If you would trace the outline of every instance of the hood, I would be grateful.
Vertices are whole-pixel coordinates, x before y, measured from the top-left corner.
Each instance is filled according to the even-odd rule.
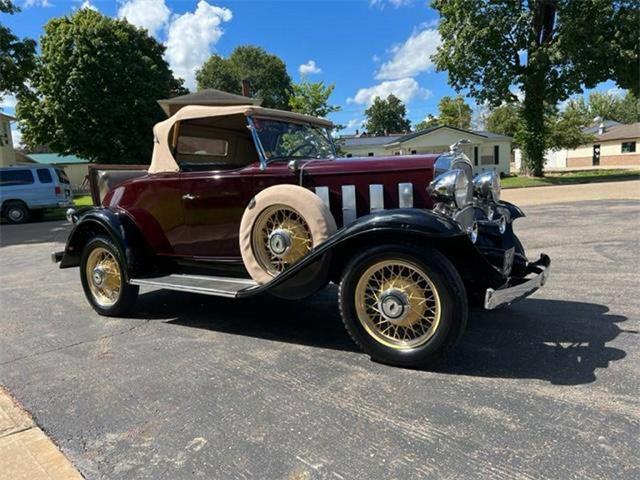
[[[435,162],[440,154],[429,154],[427,155],[385,156],[373,157],[341,157],[334,159],[315,159],[299,161],[298,167],[304,170],[305,174],[334,174],[338,175],[353,174],[367,174],[418,171],[433,170]]]

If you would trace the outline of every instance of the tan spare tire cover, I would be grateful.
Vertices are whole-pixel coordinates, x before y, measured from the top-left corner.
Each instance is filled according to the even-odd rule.
[[[241,220],[239,238],[241,253],[246,270],[256,282],[263,284],[268,282],[281,271],[293,264],[291,256],[299,257],[326,240],[337,230],[335,221],[329,209],[316,194],[300,186],[283,184],[270,187],[257,194],[246,209]],[[269,235],[278,229],[283,230],[293,238],[295,251],[289,252],[289,257],[275,258],[268,246]]]

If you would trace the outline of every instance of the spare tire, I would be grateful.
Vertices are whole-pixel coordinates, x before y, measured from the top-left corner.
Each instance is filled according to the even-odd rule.
[[[251,200],[242,217],[239,237],[241,253],[245,267],[253,279],[260,284],[266,283],[308,254],[310,250],[323,242],[337,230],[335,221],[329,209],[318,196],[303,187],[283,184],[270,187],[260,192]]]

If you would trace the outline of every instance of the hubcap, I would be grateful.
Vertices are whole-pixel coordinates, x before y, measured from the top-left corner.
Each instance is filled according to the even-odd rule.
[[[436,287],[424,270],[414,263],[401,259],[392,259],[378,262],[367,268],[358,281],[355,292],[356,313],[359,321],[372,338],[385,346],[401,350],[411,349],[423,345],[434,335],[439,325],[441,316],[441,303]]]
[[[252,245],[257,261],[263,269],[273,276],[277,275],[306,255],[312,249],[312,236],[308,225],[304,219],[296,210],[284,205],[274,205],[264,210],[256,220],[252,234]]]
[[[119,265],[112,253],[108,250],[102,247],[98,247],[91,251],[87,260],[86,269],[87,282],[92,296],[97,304],[103,307],[108,307],[112,306],[118,301],[121,291],[121,274]]]
[[[22,210],[18,208],[14,208],[14,209],[9,210],[9,217],[14,221],[20,221],[24,216],[24,214]]]

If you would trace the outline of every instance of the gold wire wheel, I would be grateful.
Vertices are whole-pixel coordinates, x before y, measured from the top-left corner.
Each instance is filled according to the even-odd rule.
[[[265,209],[256,220],[252,235],[252,245],[257,260],[263,269],[273,276],[277,275],[306,255],[311,250],[313,241],[310,229],[307,223],[300,213],[290,207],[283,205],[274,205]]]
[[[108,250],[102,247],[98,247],[91,251],[87,260],[85,273],[89,289],[95,301],[102,307],[111,307],[118,301],[121,291],[121,274],[119,265],[113,254]]]
[[[412,349],[424,344],[433,336],[439,326],[441,315],[441,304],[436,287],[423,269],[411,262],[400,259],[393,259],[378,262],[368,268],[359,278],[355,291],[355,301],[356,311],[359,321],[370,335],[381,344],[399,350]]]

